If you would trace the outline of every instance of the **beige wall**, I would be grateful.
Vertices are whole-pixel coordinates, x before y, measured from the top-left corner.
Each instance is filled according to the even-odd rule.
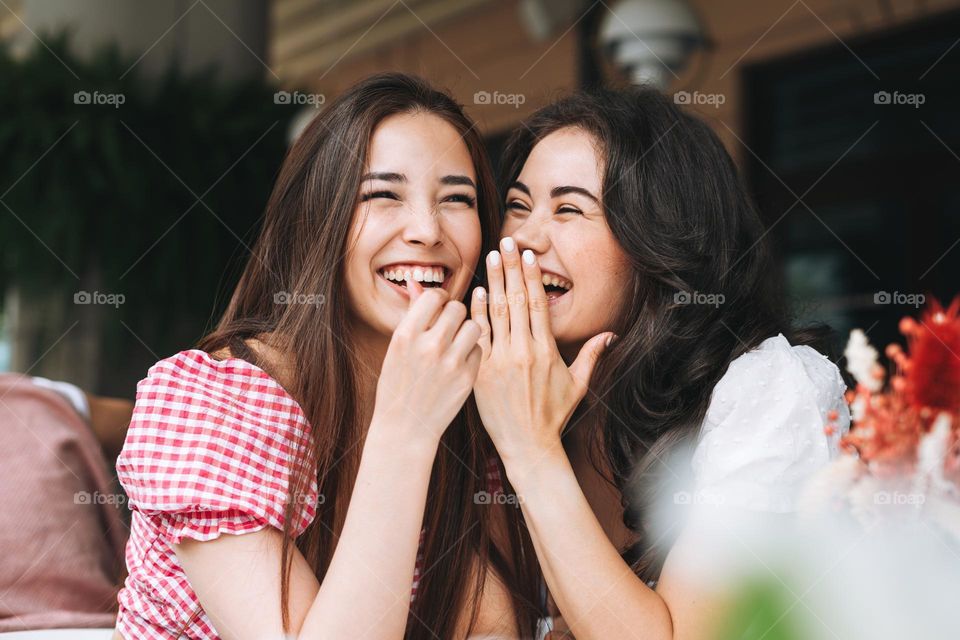
[[[518,20],[517,0],[481,0],[447,3],[437,0],[406,1],[419,14],[422,6],[459,5],[461,10],[428,22],[429,29],[400,4],[363,38],[361,33],[383,14],[383,7],[359,30],[326,47],[303,36],[316,16],[296,13],[308,0],[272,0],[271,65],[287,83],[298,84],[332,96],[365,74],[386,69],[416,72],[453,91],[488,133],[511,128],[524,116],[557,94],[576,86],[576,50],[575,29],[541,43],[533,42]],[[714,46],[674,82],[672,89],[698,90],[707,93],[722,93],[726,100],[720,109],[707,106],[696,109],[712,123],[737,157],[744,153],[736,138],[741,129],[740,71],[748,64],[876,32],[960,6],[960,0],[889,0],[885,3],[874,0],[691,0],[702,18]],[[478,90],[524,93],[527,102],[520,108],[473,105],[473,93]],[[399,39],[378,41],[376,34],[381,29]],[[406,15],[407,29],[393,22]]]
[[[416,73],[453,92],[466,105],[485,133],[508,129],[561,91],[576,86],[576,42],[574,29],[563,38],[558,34],[542,43],[534,42],[518,19],[518,0],[406,0],[384,16],[384,9],[394,5],[393,0],[364,2],[377,10],[366,12],[364,22],[349,23],[350,29],[320,28],[330,17],[323,12],[309,13],[303,0],[273,0],[269,65],[289,84],[333,96],[363,76],[379,71],[393,70]],[[523,94],[525,102],[518,108],[508,105],[472,105],[476,91]],[[331,37],[333,44],[309,40],[309,33]],[[383,42],[381,31],[395,40]],[[376,20],[380,22],[367,32]]]

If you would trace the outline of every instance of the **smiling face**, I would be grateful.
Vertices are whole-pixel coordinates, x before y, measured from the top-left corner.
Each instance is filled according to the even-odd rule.
[[[607,223],[602,203],[604,158],[598,151],[595,138],[581,129],[568,127],[549,134],[533,147],[516,181],[510,186],[506,199],[506,217],[501,236],[512,236],[521,250],[530,249],[535,253],[541,268],[550,304],[551,327],[559,347],[565,355],[574,354],[585,341],[597,334],[613,328],[630,280],[630,266],[626,255],[615,239]]]
[[[426,287],[443,287],[454,300],[463,297],[471,281],[481,249],[481,228],[477,207],[476,174],[470,154],[458,131],[444,119],[429,113],[417,112],[394,115],[384,119],[375,129],[369,146],[367,170],[360,186],[360,203],[354,215],[348,243],[345,271],[352,315],[367,329],[386,337],[392,334],[410,305],[405,280],[413,277]]]

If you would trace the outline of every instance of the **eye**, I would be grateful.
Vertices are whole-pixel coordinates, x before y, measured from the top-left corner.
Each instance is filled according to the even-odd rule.
[[[361,195],[361,202],[365,202],[372,199],[381,198],[396,200],[400,199],[396,193],[389,191],[376,191],[368,193]]]
[[[564,205],[559,208],[556,212],[556,214],[568,214],[581,215],[584,213],[575,207],[570,206],[568,205]]]
[[[506,209],[510,211],[523,212],[528,212],[530,211],[529,207],[521,201],[517,200],[512,200],[506,203]]]
[[[452,202],[465,204],[469,207],[472,208],[476,206],[476,200],[473,196],[466,194],[454,194],[444,198],[443,202]]]

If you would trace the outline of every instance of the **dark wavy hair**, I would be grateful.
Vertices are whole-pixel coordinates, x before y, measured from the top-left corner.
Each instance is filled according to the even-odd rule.
[[[589,416],[602,426],[590,449],[595,467],[620,491],[625,524],[637,537],[623,555],[644,581],[657,580],[667,553],[675,538],[652,539],[646,515],[666,489],[665,465],[697,440],[713,389],[734,358],[758,346],[765,339],[782,332],[793,344],[815,344],[823,351],[829,331],[823,326],[793,332],[775,279],[767,233],[733,162],[719,138],[705,122],[685,112],[658,91],[647,86],[576,93],[539,110],[513,134],[506,147],[501,178],[503,193],[517,179],[533,147],[551,132],[576,126],[594,137],[603,160],[602,203],[608,226],[632,265],[617,326],[607,327],[619,336],[597,366],[586,401],[570,424]],[[698,295],[713,295],[723,302],[714,306],[689,303]]]

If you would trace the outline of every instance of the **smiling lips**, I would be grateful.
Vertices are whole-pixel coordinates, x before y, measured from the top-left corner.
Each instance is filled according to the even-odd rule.
[[[392,284],[405,289],[409,280],[415,280],[426,288],[442,287],[452,271],[443,265],[401,264],[391,264],[378,271],[379,275]],[[553,301],[567,293],[573,287],[572,282],[556,274],[548,272],[542,272],[542,282],[549,300]]]
[[[393,284],[406,288],[408,280],[414,280],[422,284],[425,288],[442,287],[451,271],[447,267],[437,264],[433,265],[393,264],[380,269],[378,273],[385,279]]]
[[[572,287],[572,282],[562,277],[552,273],[546,272],[542,272],[542,280],[548,299],[552,301],[566,294]]]

